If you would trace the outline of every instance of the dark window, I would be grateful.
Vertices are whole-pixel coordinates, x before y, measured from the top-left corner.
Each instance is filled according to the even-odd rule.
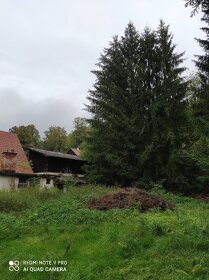
[[[19,177],[19,182],[18,187],[21,188],[27,187],[27,178],[25,177]]]
[[[51,180],[52,179],[48,178],[46,180],[46,184],[50,184]]]

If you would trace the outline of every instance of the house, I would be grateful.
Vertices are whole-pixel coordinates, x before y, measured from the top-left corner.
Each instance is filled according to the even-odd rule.
[[[81,159],[77,156],[63,153],[33,148],[28,148],[28,153],[29,159],[32,163],[32,168],[35,173],[40,172],[52,172],[61,173],[82,174],[84,173],[82,169],[82,168],[86,162],[86,161]]]
[[[82,183],[83,181],[82,177],[84,173],[83,168],[87,161],[81,159],[77,156],[74,155],[51,151],[41,149],[33,148],[28,148],[28,155],[29,159],[32,164],[32,168],[34,172],[40,179],[40,186],[48,188],[52,187],[55,185],[61,188],[59,181],[61,177],[63,178],[71,176],[76,176]]]
[[[11,133],[3,131],[0,131],[0,190],[8,190],[12,188],[14,189],[22,187],[27,187],[29,184],[29,179],[34,176],[34,174],[19,140],[16,134]]]
[[[79,157],[80,157],[81,153],[81,151],[79,147],[77,148],[72,148],[66,153],[72,155]]]

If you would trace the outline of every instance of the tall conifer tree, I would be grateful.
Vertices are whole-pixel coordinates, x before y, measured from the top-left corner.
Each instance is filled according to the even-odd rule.
[[[154,155],[157,160],[153,160],[155,168],[155,174],[156,178],[162,177],[166,177],[168,185],[172,185],[180,174],[181,177],[181,172],[178,168],[177,163],[179,159],[179,151],[186,145],[184,131],[187,124],[186,107],[186,84],[183,79],[182,75],[186,68],[182,66],[184,53],[175,53],[176,46],[173,42],[173,36],[170,32],[168,27],[161,19],[157,32],[158,43],[157,48],[157,55],[158,55],[156,76],[155,79],[156,83],[153,89],[153,95],[154,99],[152,103],[152,122],[153,135]]]
[[[172,42],[172,36],[162,21],[157,32],[152,31],[147,27],[140,36],[133,24],[129,23],[122,38],[115,37],[109,48],[105,49],[104,53],[100,58],[97,70],[93,71],[96,76],[96,82],[88,97],[90,104],[86,108],[92,115],[91,123],[92,127],[92,133],[89,140],[88,158],[89,162],[87,173],[92,180],[110,184],[117,183],[127,185],[142,178],[156,180],[168,176],[168,162],[172,160],[170,155],[181,146],[180,134],[179,130],[184,120],[184,107],[185,87],[180,76],[184,69],[179,67],[183,56],[174,52],[175,46]]]

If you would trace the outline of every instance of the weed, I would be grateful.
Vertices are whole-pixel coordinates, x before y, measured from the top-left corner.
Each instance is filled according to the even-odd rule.
[[[47,190],[40,190],[36,188],[26,189],[15,192],[0,192],[0,263],[1,279],[7,280],[11,279],[32,280],[43,280],[47,279],[60,280],[68,279],[73,280],[110,280],[114,279],[139,280],[151,279],[174,280],[180,279],[205,280],[209,279],[208,257],[209,253],[209,222],[208,218],[209,210],[209,205],[193,199],[158,191],[164,198],[175,202],[176,206],[175,211],[167,211],[163,212],[154,209],[144,214],[135,209],[115,209],[105,212],[87,209],[85,205],[90,199],[102,196],[110,190],[106,188],[90,185],[83,187],[69,187],[65,193],[55,189]],[[21,271],[14,273],[8,271],[8,262],[10,260],[64,260],[68,262],[67,271],[62,273],[49,272],[37,273],[25,273]]]

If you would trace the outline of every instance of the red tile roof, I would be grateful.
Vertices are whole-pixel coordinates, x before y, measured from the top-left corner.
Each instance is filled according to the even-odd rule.
[[[25,153],[18,138],[16,134],[11,133],[2,131],[0,131],[0,172],[2,171],[1,168],[2,168],[1,165],[3,154],[3,152],[8,151],[10,151],[15,150],[13,151],[17,153],[17,159],[16,164],[15,173],[20,174],[33,174],[32,168],[31,167],[29,163]]]

